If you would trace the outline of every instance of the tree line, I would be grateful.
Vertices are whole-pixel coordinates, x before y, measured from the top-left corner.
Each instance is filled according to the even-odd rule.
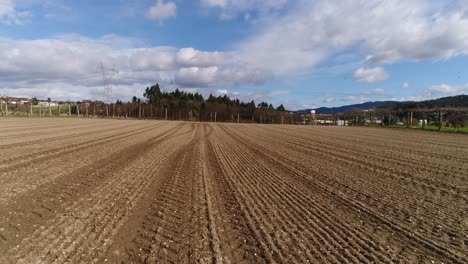
[[[237,98],[231,98],[227,95],[215,96],[211,94],[205,99],[202,94],[196,92],[194,93],[182,91],[178,89],[168,92],[161,90],[159,83],[146,88],[143,95],[144,100],[134,96],[131,103],[142,103],[154,108],[156,117],[160,118],[162,117],[166,118],[166,112],[169,119],[228,122],[244,122],[267,123],[284,123],[286,118],[287,123],[291,117],[293,123],[295,117],[298,122],[299,117],[286,111],[285,107],[281,105],[276,108],[266,102],[255,103],[255,101],[245,102],[241,101]],[[117,103],[122,104],[119,100]]]
[[[1,115],[7,114],[37,116],[73,116],[86,117],[129,118],[197,121],[259,123],[272,124],[301,124],[303,119],[299,113],[288,112],[282,104],[277,107],[265,101],[256,104],[254,100],[245,103],[237,98],[231,98],[227,95],[215,96],[211,94],[206,98],[200,93],[187,92],[177,89],[173,91],[163,91],[158,83],[146,88],[141,97],[134,96],[128,101],[118,100],[114,103],[86,100],[74,102],[66,101],[53,101],[49,98],[45,100],[32,99],[30,103],[14,104],[5,101],[0,110]]]

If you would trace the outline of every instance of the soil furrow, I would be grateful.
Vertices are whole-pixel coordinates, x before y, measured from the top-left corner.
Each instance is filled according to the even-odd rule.
[[[406,130],[353,127],[233,124],[140,120],[113,120],[78,118],[0,118],[0,263],[368,263],[467,263],[468,239],[468,175],[467,166],[468,142],[465,135]]]
[[[419,244],[424,245],[440,254],[444,255],[446,258],[459,263],[463,258],[462,256],[454,254],[451,250],[441,247],[437,244],[431,242],[425,238],[408,230],[402,226],[392,222],[394,221],[389,220],[384,216],[366,207],[360,203],[342,195],[338,192],[330,190],[330,187],[316,181],[310,181],[305,173],[297,169],[297,163],[294,167],[289,164],[294,161],[284,157],[273,158],[276,154],[258,145],[254,148],[252,144],[256,145],[252,140],[249,144],[244,145],[257,152],[258,156],[265,155],[265,158],[271,159],[273,163],[285,166],[286,170],[293,172],[299,176],[306,179],[306,182],[312,184],[313,188],[319,187],[331,193],[334,193],[334,197],[340,198],[341,202],[351,204],[351,206],[356,207],[361,211],[368,213],[374,220],[382,222],[382,226],[385,226],[391,229],[395,229],[394,232],[400,232],[402,237],[407,237],[407,242],[411,242],[415,239],[419,243],[412,246],[418,247]],[[251,141],[245,138],[242,140],[238,138],[237,139],[239,143]],[[225,129],[224,132],[232,135],[232,132]],[[428,255],[431,253],[423,249],[420,249]],[[290,160],[287,164],[286,160]],[[306,168],[300,168],[303,170]]]
[[[139,148],[145,150],[140,156],[133,153],[134,160],[128,160],[126,167],[118,168],[109,174],[109,178],[97,186],[91,194],[80,198],[67,206],[62,213],[56,213],[54,217],[45,223],[45,228],[36,229],[32,236],[23,239],[18,246],[11,249],[12,259],[22,262],[40,261],[49,262],[54,261],[75,263],[80,262],[95,262],[103,255],[110,243],[109,237],[114,237],[118,229],[126,220],[144,190],[152,180],[153,173],[165,162],[167,157],[156,149],[162,149],[168,154],[178,149],[174,142],[180,141],[180,137],[183,133],[175,134],[169,137],[170,130],[163,135],[152,140],[151,144],[147,143]],[[64,237],[73,237],[68,243],[64,243]],[[147,159],[157,153],[157,159]],[[146,172],[140,168],[148,168]],[[90,202],[96,202],[90,207]],[[47,249],[53,247],[52,251]]]

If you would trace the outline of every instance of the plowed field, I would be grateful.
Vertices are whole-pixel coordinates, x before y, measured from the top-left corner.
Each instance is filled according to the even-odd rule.
[[[468,263],[468,136],[420,131],[370,128],[252,125],[147,121],[64,119],[21,119],[7,118],[0,121],[0,263],[309,263]]]

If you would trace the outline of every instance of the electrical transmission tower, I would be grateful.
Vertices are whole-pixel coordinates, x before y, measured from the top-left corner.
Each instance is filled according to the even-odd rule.
[[[117,70],[113,68],[107,67],[101,62],[102,63],[99,63],[96,69],[102,75],[104,88],[103,95],[103,101],[106,102],[112,102],[113,100],[113,95],[112,81],[114,76],[118,74]]]

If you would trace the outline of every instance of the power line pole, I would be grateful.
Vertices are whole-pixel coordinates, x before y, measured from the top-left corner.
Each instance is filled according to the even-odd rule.
[[[442,113],[440,107],[439,109],[439,131],[443,130],[442,129]]]
[[[103,99],[104,103],[108,103],[113,101],[113,92],[112,81],[114,76],[118,74],[118,71],[115,69],[110,67],[106,67],[101,61],[96,68],[96,69],[102,76],[104,88],[103,93]]]
[[[410,126],[412,126],[413,122],[413,113],[411,110],[410,115]]]

